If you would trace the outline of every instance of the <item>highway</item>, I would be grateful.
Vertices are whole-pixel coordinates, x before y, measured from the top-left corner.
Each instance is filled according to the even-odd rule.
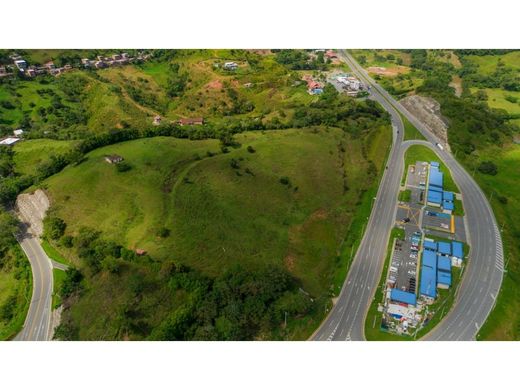
[[[451,155],[446,149],[442,150],[434,145],[440,142],[425,125],[420,122],[371,78],[357,63],[349,53],[341,51],[340,56],[350,67],[360,80],[371,87],[370,98],[380,103],[390,115],[393,131],[393,143],[388,159],[387,168],[384,172],[365,232],[337,301],[324,322],[313,336],[313,340],[364,340],[364,324],[367,312],[376,290],[383,268],[390,231],[394,224],[397,204],[397,195],[404,168],[404,154],[407,148],[414,144],[421,144],[431,148],[448,167],[463,196],[468,242],[471,246],[470,257],[452,309],[445,317],[424,339],[429,340],[473,340],[492,309],[501,286],[503,274],[503,253],[501,237],[491,207],[480,188],[473,179]],[[425,137],[427,141],[403,141],[404,127],[398,111],[407,118]]]
[[[13,339],[16,341],[46,341],[50,339],[51,327],[51,309],[53,285],[53,276],[51,260],[47,256],[41,246],[38,238],[27,232],[17,238],[31,265],[33,280],[33,291],[30,305],[22,331]]]

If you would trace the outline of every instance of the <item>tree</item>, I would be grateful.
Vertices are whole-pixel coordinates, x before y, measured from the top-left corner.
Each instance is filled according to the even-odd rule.
[[[64,233],[66,228],[66,224],[61,218],[55,217],[46,217],[44,221],[44,232],[46,236],[54,240],[58,240],[62,237]]]
[[[485,161],[481,162],[477,169],[482,173],[494,176],[498,173],[498,169],[496,165],[493,162],[489,161]]]
[[[16,243],[15,235],[18,231],[18,222],[15,217],[8,213],[3,211],[0,208],[0,255],[4,254],[10,246]]]

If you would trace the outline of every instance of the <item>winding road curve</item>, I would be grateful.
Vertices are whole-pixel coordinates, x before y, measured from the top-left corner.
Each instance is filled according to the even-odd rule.
[[[17,238],[31,265],[33,280],[33,290],[30,305],[22,331],[13,339],[16,341],[46,341],[51,339],[51,309],[53,286],[53,266],[51,261],[47,256],[40,244],[39,238],[33,235],[29,231],[17,237]]]
[[[313,336],[313,340],[364,340],[364,325],[368,309],[374,297],[383,267],[390,230],[394,224],[397,207],[397,196],[404,169],[404,153],[410,145],[424,145],[433,150],[450,170],[462,194],[468,240],[471,246],[470,259],[463,277],[453,308],[446,316],[424,339],[429,340],[473,340],[494,306],[502,282],[503,272],[503,253],[501,237],[493,212],[484,194],[474,180],[448,152],[434,145],[440,142],[424,124],[419,121],[381,87],[361,68],[350,54],[340,50],[340,56],[358,77],[372,88],[370,98],[380,103],[390,115],[393,131],[393,142],[388,161],[368,222],[366,230],[337,301],[327,318]],[[425,137],[428,141],[403,141],[404,127],[399,113],[405,116]]]

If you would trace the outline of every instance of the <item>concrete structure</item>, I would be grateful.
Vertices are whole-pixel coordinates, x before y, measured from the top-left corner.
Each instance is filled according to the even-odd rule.
[[[14,136],[17,137],[22,137],[24,132],[23,129],[17,129],[13,131]]]

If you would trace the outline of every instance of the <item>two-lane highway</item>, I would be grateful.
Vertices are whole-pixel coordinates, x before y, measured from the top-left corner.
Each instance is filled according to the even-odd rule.
[[[384,175],[370,216],[365,234],[359,247],[336,304],[314,336],[314,340],[363,340],[366,314],[375,293],[382,271],[390,229],[394,225],[397,202],[397,194],[404,168],[404,154],[407,148],[414,144],[421,144],[433,149],[450,170],[462,194],[465,213],[468,241],[471,246],[470,259],[463,277],[453,308],[444,319],[425,339],[430,340],[473,340],[492,309],[501,286],[503,274],[503,254],[501,236],[492,210],[484,194],[474,180],[453,157],[450,153],[435,146],[440,140],[433,135],[428,127],[419,121],[381,87],[361,68],[350,54],[342,50],[341,57],[361,80],[372,88],[370,98],[377,101],[390,113],[394,132],[394,140]],[[398,111],[406,117],[425,137],[427,141],[403,141],[404,127]]]
[[[17,341],[46,341],[50,339],[51,335],[51,309],[53,285],[53,275],[51,262],[41,246],[38,238],[27,232],[17,238],[23,250],[30,261],[33,278],[33,285],[32,298],[23,329],[14,339]]]

